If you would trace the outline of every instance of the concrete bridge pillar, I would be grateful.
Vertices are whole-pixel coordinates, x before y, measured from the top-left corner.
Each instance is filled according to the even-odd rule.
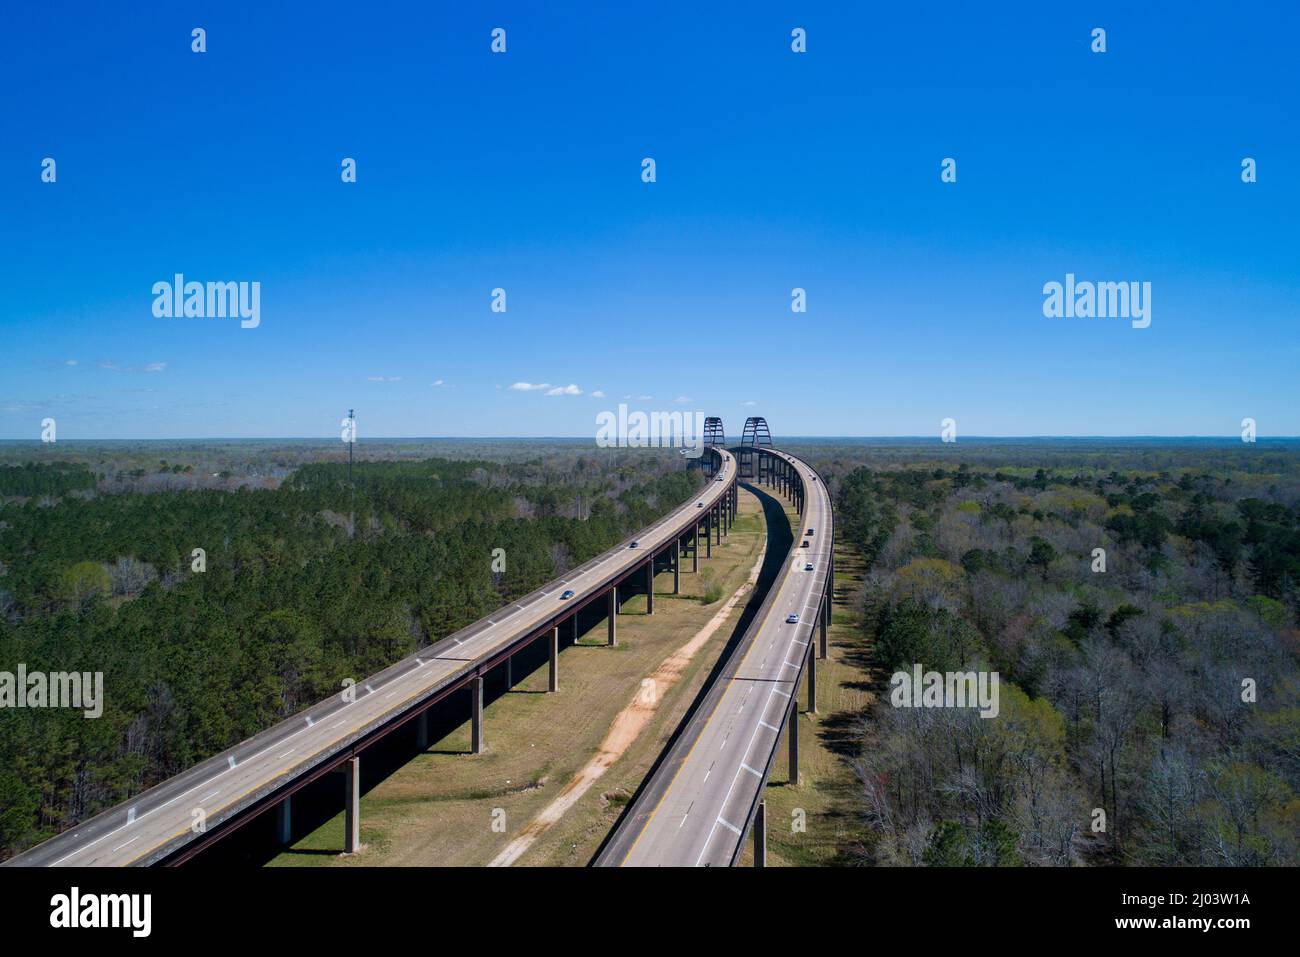
[[[354,757],[347,760],[343,767],[345,779],[345,821],[344,854],[354,854],[360,849],[359,829],[360,823],[360,791],[359,758]]]
[[[483,719],[483,679],[481,675],[477,675],[470,681],[471,699],[471,754],[481,754],[484,748]]]
[[[675,595],[680,593],[680,573],[681,551],[681,540],[675,539],[673,551],[673,572],[674,576],[673,593]]]
[[[652,552],[646,566],[646,585],[647,607],[647,615],[653,615],[654,611],[654,580],[655,574],[654,557]]]
[[[792,787],[799,783],[798,761],[798,712],[796,688],[792,688],[792,692],[790,700],[790,712],[788,718],[789,783]]]
[[[607,614],[608,630],[607,645],[611,647],[615,646],[616,642],[616,619],[617,597],[617,586],[612,586],[608,594],[608,607]]]
[[[416,720],[416,739],[417,749],[422,752],[428,748],[428,710],[426,707],[418,716]]]
[[[753,854],[754,866],[758,868],[765,867],[766,859],[766,810],[765,801],[760,801],[756,810],[753,826]]]
[[[692,571],[698,574],[699,566],[699,552],[698,548],[699,528],[699,523],[697,520],[692,530],[692,542],[691,546],[692,558]]]
[[[558,622],[551,630],[549,650],[549,668],[548,691],[553,693],[558,691],[558,657],[559,627]]]
[[[286,846],[291,843],[291,796],[285,796],[277,807],[276,824],[277,839],[280,845]]]
[[[828,619],[829,597],[824,594],[819,616],[820,636],[820,657],[825,660],[828,656]]]
[[[807,683],[808,705],[808,711],[813,714],[817,713],[816,684],[816,669],[817,653],[810,636],[808,651]]]

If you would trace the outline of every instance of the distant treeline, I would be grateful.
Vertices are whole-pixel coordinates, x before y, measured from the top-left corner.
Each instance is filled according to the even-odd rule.
[[[77,489],[92,489],[95,485],[95,477],[84,464],[56,462],[52,463],[26,463],[14,466],[0,466],[0,496],[24,496],[61,495]]]
[[[0,853],[10,855],[218,752],[339,689],[344,678],[360,678],[512,601],[603,550],[685,500],[699,486],[699,475],[670,466],[603,471],[594,460],[560,475],[537,463],[499,464],[432,459],[418,462],[357,462],[350,487],[345,464],[305,465],[277,490],[132,493],[64,498],[54,507],[8,505],[0,514],[0,670],[103,671],[106,699],[103,717],[92,721],[73,711],[0,710]],[[492,571],[493,549],[504,549],[505,571]],[[205,572],[193,571],[195,549],[204,549]]]

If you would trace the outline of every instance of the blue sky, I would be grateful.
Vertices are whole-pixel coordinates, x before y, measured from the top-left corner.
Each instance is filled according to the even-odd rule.
[[[867,4],[418,4],[148,3],[96,6],[54,2],[7,9],[0,27],[0,289],[0,438],[36,438],[47,415],[65,439],[337,435],[339,416],[356,406],[361,436],[594,435],[596,413],[618,406],[717,413],[736,435],[746,414],[764,414],[779,435],[933,435],[950,415],[963,435],[1233,435],[1250,415],[1263,436],[1300,435],[1300,262],[1295,4],[924,4],[905,12]],[[1123,319],[1045,319],[1042,286],[1070,272],[1082,279],[1152,283],[1152,326],[1138,331]],[[155,318],[151,286],[180,272],[188,279],[261,282],[261,326],[243,330],[236,319]],[[514,382],[579,387],[581,396],[510,389]],[[807,289],[808,313],[790,312],[791,288]],[[791,28],[806,28],[808,53],[790,52]],[[340,182],[341,158],[357,159],[358,182]],[[507,29],[507,53],[489,52],[492,28]],[[957,183],[940,183],[942,158],[957,159]],[[190,30],[206,28],[208,52],[190,52]],[[1107,53],[1089,51],[1093,27],[1107,29]],[[1256,158],[1259,182],[1242,184],[1240,162]],[[656,159],[657,183],[641,183],[641,159]],[[507,290],[508,312],[490,311],[492,288]],[[57,183],[40,182],[45,156],[57,160]]]

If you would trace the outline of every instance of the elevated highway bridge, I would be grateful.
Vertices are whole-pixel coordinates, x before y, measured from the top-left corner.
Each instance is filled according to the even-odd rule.
[[[689,554],[694,571],[728,532],[736,516],[741,462],[750,476],[785,496],[801,517],[790,555],[745,634],[593,861],[596,866],[731,865],[739,859],[747,833],[754,833],[756,864],[764,861],[765,814],[762,796],[784,734],[789,735],[791,780],[798,781],[798,688],[806,675],[808,709],[815,712],[815,670],[818,657],[825,657],[833,577],[833,516],[824,484],[808,464],[772,446],[765,420],[750,419],[738,448],[727,451],[720,420],[713,419],[701,457],[710,479],[701,492],[635,535],[532,593],[282,722],[5,862],[15,866],[107,866],[180,864],[262,814],[274,814],[280,841],[291,840],[293,794],[326,774],[341,772],[347,854],[360,848],[360,762],[366,749],[401,728],[414,727],[418,747],[428,747],[428,711],[455,692],[469,689],[472,752],[485,748],[484,681],[490,673],[513,685],[512,659],[538,641],[548,645],[548,690],[558,691],[561,633],[577,635],[577,614],[590,606],[605,611],[608,645],[616,645],[620,589],[645,589],[648,614],[654,611],[654,576],[666,560],[679,590],[682,559]]]

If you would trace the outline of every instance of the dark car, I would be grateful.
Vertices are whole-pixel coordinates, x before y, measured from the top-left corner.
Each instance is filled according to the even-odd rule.
[[[807,541],[803,541],[801,547],[804,548],[809,548],[811,544]]]
[[[814,531],[815,531],[813,528],[809,528],[806,533],[806,535],[810,536],[814,535]]]
[[[565,590],[560,597],[562,601],[563,600],[571,599],[575,593],[573,590]]]
[[[637,549],[639,546],[639,541],[634,541],[628,546],[632,549]]]

